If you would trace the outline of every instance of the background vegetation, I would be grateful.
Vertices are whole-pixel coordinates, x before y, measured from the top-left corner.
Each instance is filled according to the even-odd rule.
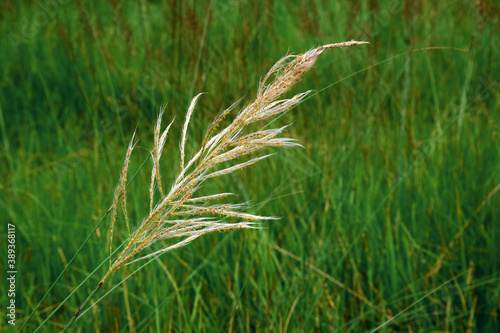
[[[73,325],[82,332],[239,331],[369,331],[381,326],[380,332],[422,331],[499,332],[500,282],[500,111],[499,87],[500,61],[500,6],[492,1],[386,1],[209,1],[4,1],[0,13],[0,197],[2,244],[5,244],[7,222],[17,226],[17,328],[22,324],[110,206],[128,141],[136,127],[140,141],[129,172],[136,172],[152,144],[153,124],[161,104],[168,103],[165,118],[175,119],[162,160],[165,185],[178,172],[178,139],[189,100],[199,92],[205,92],[193,117],[188,145],[195,149],[209,123],[219,110],[244,96],[244,103],[251,101],[260,79],[285,52],[301,53],[318,45],[352,39],[370,41],[373,46],[330,51],[321,56],[316,67],[293,92],[309,89],[318,90],[299,107],[275,122],[275,126],[292,123],[288,136],[299,139],[306,149],[291,149],[211,186],[238,193],[253,204],[253,213],[283,217],[263,230],[209,235],[180,250],[164,255],[121,285]],[[74,288],[108,256],[108,222],[95,233],[70,268],[42,304],[24,331],[33,331]],[[140,220],[148,210],[149,163],[132,183],[129,194],[129,218]],[[41,331],[59,331],[105,271],[104,267],[42,327]],[[109,291],[140,264],[119,271],[102,289]],[[7,305],[6,283],[1,283],[0,304]],[[0,269],[5,272],[6,249],[2,246]],[[3,314],[0,330],[8,327]]]

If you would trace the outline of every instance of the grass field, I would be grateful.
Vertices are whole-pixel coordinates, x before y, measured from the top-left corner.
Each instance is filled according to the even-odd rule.
[[[72,328],[82,332],[345,332],[500,332],[500,50],[500,6],[495,1],[348,2],[318,1],[141,1],[4,1],[0,14],[0,184],[1,244],[7,244],[7,224],[16,225],[16,326],[9,325],[4,312],[10,301],[6,279],[0,285],[1,329],[18,330],[110,207],[127,146],[135,127],[140,141],[131,161],[130,175],[138,171],[153,143],[153,127],[161,105],[167,103],[164,126],[175,117],[162,158],[164,184],[171,183],[179,170],[179,140],[186,111],[193,96],[203,91],[188,134],[187,155],[198,148],[206,128],[218,112],[243,96],[242,107],[254,98],[260,78],[285,53],[301,53],[319,45],[355,39],[370,41],[372,45],[326,51],[314,68],[293,91],[316,90],[298,107],[275,121],[273,127],[292,123],[286,135],[298,139],[305,148],[283,149],[271,158],[224,179],[207,184],[204,189],[238,193],[238,200],[251,201],[251,213],[282,217],[266,224],[265,229],[206,235],[184,248],[163,255],[129,277],[142,263],[132,264],[114,274],[94,300],[111,292],[76,321]],[[99,227],[28,322],[23,332],[33,332],[109,255],[109,218]],[[39,332],[59,332],[106,271],[107,262],[39,328]],[[138,223],[149,210],[149,162],[131,183],[128,195],[128,218]],[[7,276],[7,246],[1,245],[1,276]],[[126,229],[119,218],[115,239],[125,241]]]

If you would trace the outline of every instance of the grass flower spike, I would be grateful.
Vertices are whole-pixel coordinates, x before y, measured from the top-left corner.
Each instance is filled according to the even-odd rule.
[[[160,159],[171,123],[161,132],[162,109],[158,118],[154,131],[154,146],[151,153],[153,164],[151,175],[149,213],[138,225],[133,232],[129,226],[126,208],[126,177],[131,154],[135,144],[135,133],[127,150],[124,164],[111,208],[110,253],[112,248],[114,230],[118,208],[118,204],[122,206],[129,235],[123,249],[111,262],[109,269],[93,293],[98,289],[111,274],[126,265],[167,252],[188,244],[197,238],[207,233],[259,227],[261,221],[275,218],[254,215],[244,212],[245,203],[227,204],[214,202],[233,194],[231,193],[216,193],[205,196],[197,196],[197,191],[204,182],[212,178],[223,176],[254,164],[270,156],[266,155],[248,157],[268,147],[293,147],[299,145],[294,139],[279,137],[286,127],[246,133],[249,124],[268,119],[273,116],[284,113],[302,101],[309,91],[299,93],[288,99],[279,98],[288,91],[313,67],[318,56],[325,50],[362,44],[367,42],[350,41],[342,43],[324,45],[300,55],[288,55],[279,60],[269,71],[260,84],[255,100],[240,110],[229,125],[222,130],[218,129],[222,120],[237,107],[238,102],[219,114],[209,128],[200,146],[200,150],[188,161],[185,153],[188,125],[201,93],[193,98],[188,110],[182,132],[180,147],[180,171],[169,190],[163,191],[160,174]],[[155,242],[169,240],[168,245],[154,251],[149,250]],[[159,197],[155,202],[155,188],[159,193]],[[231,222],[234,218],[240,222]]]

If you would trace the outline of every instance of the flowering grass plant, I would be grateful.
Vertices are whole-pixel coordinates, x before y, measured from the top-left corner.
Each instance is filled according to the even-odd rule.
[[[110,241],[110,254],[113,254],[113,239],[120,205],[129,235],[122,250],[115,256],[110,256],[110,266],[98,284],[76,312],[63,331],[67,331],[90,300],[110,276],[125,265],[156,256],[186,245],[200,236],[217,231],[258,228],[264,220],[276,219],[273,217],[259,216],[244,212],[245,203],[220,203],[220,200],[234,193],[216,193],[200,197],[197,192],[207,180],[229,174],[254,164],[272,155],[269,154],[254,156],[267,147],[289,147],[300,146],[295,140],[281,136],[286,127],[259,130],[254,132],[248,130],[249,125],[258,122],[264,122],[272,117],[286,112],[298,104],[308,95],[310,91],[301,92],[290,98],[282,98],[313,66],[318,56],[326,50],[363,44],[367,42],[349,41],[341,43],[324,45],[299,55],[288,55],[279,60],[269,71],[261,81],[255,100],[241,109],[227,127],[218,130],[222,120],[238,107],[238,102],[220,113],[211,124],[206,133],[198,151],[188,160],[185,152],[188,127],[197,102],[201,95],[194,96],[188,109],[182,132],[180,143],[180,170],[175,180],[168,191],[163,188],[160,173],[160,160],[171,124],[162,130],[162,116],[165,109],[161,110],[154,129],[154,145],[151,152],[153,164],[151,174],[149,212],[145,218],[135,226],[130,224],[127,215],[127,176],[131,155],[137,142],[134,133],[125,155],[125,159],[114,195],[113,203],[107,213],[111,212]],[[151,251],[151,245],[161,242],[161,248]]]

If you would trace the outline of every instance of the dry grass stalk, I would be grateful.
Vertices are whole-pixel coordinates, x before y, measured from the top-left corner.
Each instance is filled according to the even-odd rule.
[[[181,158],[180,171],[168,193],[164,194],[161,182],[159,162],[171,122],[160,136],[163,108],[156,123],[154,135],[154,146],[152,152],[153,168],[151,173],[150,196],[150,212],[138,226],[136,230],[130,233],[126,210],[126,180],[131,153],[135,146],[135,132],[128,147],[119,183],[116,189],[112,207],[110,238],[110,254],[112,249],[114,229],[120,197],[129,237],[125,247],[111,263],[109,269],[96,288],[97,290],[111,274],[126,265],[167,252],[186,245],[202,235],[216,231],[226,231],[238,229],[258,228],[260,221],[275,218],[254,215],[240,211],[246,204],[214,204],[213,202],[233,193],[219,193],[207,196],[196,196],[196,192],[206,180],[228,174],[254,164],[270,155],[258,156],[222,169],[220,165],[257,152],[266,147],[289,147],[300,146],[292,139],[279,137],[286,127],[265,130],[244,134],[245,128],[252,123],[264,120],[287,111],[302,101],[310,91],[302,92],[288,99],[278,99],[290,90],[313,66],[318,56],[325,50],[362,44],[367,42],[350,41],[342,43],[324,45],[300,55],[288,55],[279,60],[270,70],[260,84],[256,99],[241,110],[227,127],[218,131],[219,123],[237,106],[237,102],[221,113],[212,123],[202,143],[201,148],[189,161],[185,161],[186,135],[190,119],[200,94],[194,97],[190,105],[182,131],[180,150]],[[172,244],[151,253],[144,253],[152,244],[162,240],[175,240]],[[154,194],[155,187],[159,190],[161,198],[155,205]],[[227,222],[227,217],[240,219],[238,223]],[[79,314],[80,308],[75,316]]]

